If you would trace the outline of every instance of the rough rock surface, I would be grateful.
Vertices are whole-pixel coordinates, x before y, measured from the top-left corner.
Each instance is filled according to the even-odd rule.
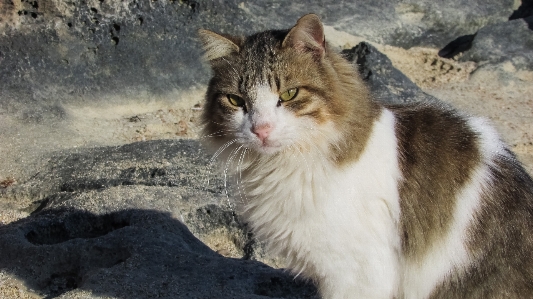
[[[233,210],[239,195],[233,194],[222,170],[211,166],[210,156],[202,150],[195,124],[209,70],[201,60],[195,32],[201,27],[239,35],[265,29],[290,27],[301,14],[316,11],[328,26],[331,42],[342,49],[366,79],[376,99],[391,103],[443,99],[464,109],[490,117],[528,166],[533,171],[533,74],[531,70],[530,20],[526,18],[532,3],[512,1],[378,1],[336,2],[325,5],[317,0],[304,4],[277,2],[138,0],[117,1],[105,0],[0,0],[0,183],[0,298],[317,298],[313,285],[291,278],[277,258],[266,255],[263,244],[256,243]],[[476,33],[458,62],[437,57],[437,50],[453,39]]]
[[[0,227],[0,267],[1,271],[22,281],[29,292],[48,298],[85,298],[83,294],[102,295],[118,298],[315,298],[316,290],[310,285],[296,281],[284,271],[274,269],[253,260],[262,259],[262,248],[255,245],[254,241],[228,205],[221,176],[212,173],[208,158],[195,140],[157,140],[130,144],[118,147],[105,147],[62,152],[51,158],[41,172],[25,183],[2,191],[3,204],[26,206],[33,215]],[[215,252],[195,237],[192,232],[220,253]],[[23,199],[38,199],[28,203]]]
[[[393,66],[389,58],[367,43],[363,42],[351,49],[342,50],[343,55],[350,61],[356,65],[362,77],[367,83],[371,89],[373,96],[377,99],[386,103],[406,103],[424,100],[428,99],[428,95],[424,94],[421,89],[414,84],[409,78]]]
[[[498,23],[484,27],[478,31],[472,42],[472,46],[461,58],[462,61],[472,61],[480,63],[489,63],[493,64],[502,63],[507,61],[511,62],[516,69],[522,69],[533,70],[533,16],[525,18],[513,20],[503,23]]]
[[[66,116],[63,105],[72,102],[78,103],[81,97],[88,101],[109,101],[108,93],[132,95],[143,93],[154,95],[164,95],[176,89],[183,89],[203,82],[208,72],[201,64],[196,42],[196,30],[202,27],[240,34],[266,29],[290,27],[299,16],[312,11],[321,15],[325,22],[340,30],[366,37],[373,41],[406,47],[419,46],[441,46],[457,35],[473,33],[483,26],[505,20],[513,11],[513,1],[471,1],[467,11],[461,1],[436,2],[432,1],[373,1],[341,2],[324,5],[319,1],[302,4],[279,2],[204,1],[142,0],[114,1],[18,0],[6,1],[0,7],[0,62],[2,87],[0,109],[11,111],[23,119],[38,122],[46,118],[62,118]]]

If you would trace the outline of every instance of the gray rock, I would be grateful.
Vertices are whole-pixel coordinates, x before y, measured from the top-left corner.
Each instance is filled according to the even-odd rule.
[[[234,244],[242,254],[246,251],[247,258],[256,258],[250,247],[254,241],[249,238],[245,225],[240,223],[236,217],[227,195],[229,187],[223,177],[210,162],[210,158],[195,140],[160,140],[134,143],[116,147],[93,148],[63,151],[54,154],[42,168],[26,182],[4,189],[0,189],[0,197],[5,205],[10,203],[11,207],[34,214],[51,209],[79,209],[100,215],[128,209],[139,209],[154,210],[169,213],[186,224],[198,236],[204,236],[220,228],[226,228],[239,244]]]
[[[473,41],[471,49],[466,52],[460,59],[463,61],[473,61],[481,63],[485,63],[496,64],[508,61],[512,63],[516,69],[520,69],[533,70],[533,17],[529,17],[524,19],[519,19],[487,26],[479,30]]]
[[[0,270],[21,280],[34,292],[50,298],[61,295],[65,298],[71,298],[84,291],[116,298],[315,298],[316,292],[313,286],[293,279],[289,274],[253,260],[262,258],[262,249],[252,238],[227,202],[222,176],[210,172],[209,158],[201,149],[197,141],[149,141],[114,147],[95,148],[58,152],[33,178],[22,184],[2,190],[1,198],[15,202],[22,197],[34,198],[33,203],[26,208],[33,216],[0,227]],[[226,258],[210,249],[191,233],[201,238],[211,236],[230,243],[243,258]],[[205,181],[212,175],[208,186]]]
[[[393,66],[390,59],[366,42],[362,42],[352,49],[343,50],[342,54],[357,67],[359,72],[368,85],[373,95],[378,100],[390,104],[399,104],[430,99],[429,95],[425,94],[406,76]]]
[[[441,57],[452,59],[454,57],[458,54],[469,50],[472,46],[473,41],[476,35],[477,34],[471,34],[467,35],[464,35],[457,38],[448,44],[437,53]]]
[[[49,158],[47,162],[31,179],[24,183],[0,192],[3,198],[27,197],[38,198],[43,202],[50,195],[62,192],[82,192],[103,189],[116,186],[140,185],[147,186],[191,186],[202,187],[210,174],[209,157],[196,140],[160,140],[135,143],[114,147],[90,148],[84,148],[58,152]],[[220,192],[223,187],[223,183],[219,177],[212,177],[207,191],[212,193]]]
[[[32,217],[0,228],[0,265],[3,270],[22,278],[27,287],[48,298],[55,298],[61,295],[65,298],[72,298],[81,291],[90,291],[93,296],[111,296],[116,298],[315,298],[316,290],[304,283],[296,281],[281,270],[276,270],[256,261],[225,258],[214,252],[193,236],[184,225],[167,213],[150,210],[127,210],[101,215],[74,209],[51,209]]]
[[[386,44],[408,47],[417,46],[441,46],[456,36],[473,33],[483,26],[506,20],[512,11],[513,0],[497,1],[381,1],[333,2],[326,5],[321,1],[310,1],[301,4],[290,2],[195,1],[182,1],[164,0],[92,1],[41,0],[37,1],[24,1],[18,6],[6,2],[0,10],[0,83],[0,112],[6,112],[26,122],[41,123],[66,117],[63,105],[69,103],[124,101],[131,95],[142,94],[163,97],[170,91],[181,90],[206,82],[209,71],[201,61],[199,47],[196,40],[196,29],[207,28],[234,34],[244,34],[267,29],[289,28],[303,14],[313,12],[319,14],[327,25]],[[108,97],[119,93],[125,97]]]
[[[327,25],[331,25],[340,30],[364,37],[375,42],[408,48],[415,46],[441,46],[456,36],[473,33],[484,25],[506,20],[512,12],[513,1],[426,1],[422,0],[400,1],[342,1],[326,3],[318,1],[308,1],[304,3],[264,2],[256,1],[244,4],[250,14],[261,23],[270,25],[270,27],[282,28],[292,24],[295,17],[311,12],[317,13]]]

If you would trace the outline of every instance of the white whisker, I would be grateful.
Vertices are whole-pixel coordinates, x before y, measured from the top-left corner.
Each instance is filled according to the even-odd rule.
[[[210,163],[213,163],[221,153],[231,145],[236,142],[237,142],[237,139],[233,139],[227,142],[218,149],[220,150],[217,150],[210,160]]]
[[[234,159],[237,155],[240,149],[241,149],[245,146],[243,145],[242,145],[237,148],[232,150],[226,162],[224,172],[224,186],[225,194],[227,198],[229,209],[233,209],[230,198],[229,199],[229,194],[227,186],[227,178],[230,164],[232,163]]]
[[[223,127],[231,127],[230,125],[216,122],[212,120],[208,121],[210,122]]]
[[[198,138],[199,140],[207,138],[220,137],[224,137],[232,134],[227,134],[229,133],[234,133],[234,132],[227,130],[228,131],[221,132],[217,132],[207,135],[201,136]]]
[[[247,202],[247,199],[245,191],[243,187],[242,186],[242,166],[244,159],[246,152],[247,154],[248,148],[245,147],[240,156],[237,167],[238,169],[237,189],[238,189],[241,200],[241,203],[245,203],[245,199]],[[243,198],[243,192],[244,194],[244,201]]]

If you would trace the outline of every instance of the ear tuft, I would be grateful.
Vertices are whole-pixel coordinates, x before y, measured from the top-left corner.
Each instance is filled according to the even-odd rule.
[[[289,32],[285,38],[282,45],[284,47],[292,47],[301,52],[312,52],[318,58],[322,58],[325,52],[325,38],[323,26],[318,16],[314,14],[307,14],[300,18],[295,25]]]
[[[201,29],[197,32],[203,45],[205,52],[205,58],[210,61],[219,58],[226,56],[232,53],[240,51],[239,46],[227,37],[221,35],[208,30]]]

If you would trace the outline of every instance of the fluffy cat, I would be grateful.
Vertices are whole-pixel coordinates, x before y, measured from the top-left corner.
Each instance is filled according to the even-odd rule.
[[[242,215],[250,224],[257,238],[268,241],[271,251],[286,258],[291,271],[314,280],[323,298],[523,298],[533,297],[533,182],[491,126],[482,119],[463,115],[448,108],[433,104],[383,105],[374,100],[354,67],[326,45],[322,24],[316,14],[302,16],[292,29],[266,31],[246,37],[236,37],[203,30],[199,33],[214,74],[208,87],[203,114],[204,135],[209,136],[209,146],[229,165],[235,165],[239,193],[243,201]]]

